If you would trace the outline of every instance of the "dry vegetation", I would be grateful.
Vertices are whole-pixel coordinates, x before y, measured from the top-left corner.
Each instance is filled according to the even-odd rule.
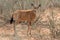
[[[33,0],[32,1],[28,0],[12,0],[14,1],[10,0],[0,0],[0,40],[60,40],[60,4],[59,6],[60,2],[59,4],[60,1],[51,0],[53,1],[49,0],[45,1],[45,2],[44,4],[44,0],[41,2],[43,3],[39,2],[42,0],[35,1],[37,0],[33,1]],[[9,21],[11,17],[12,12],[16,11],[14,10],[18,10],[21,9],[19,10],[24,9],[31,9],[31,6],[30,5],[32,2],[36,4],[37,7],[37,4],[41,3],[42,7],[38,10],[37,11],[36,16],[37,14],[36,21],[35,20],[34,24],[32,24],[32,30],[31,28],[32,31],[31,32],[32,36],[30,37],[31,36],[27,36],[27,32],[28,28],[27,25],[23,24],[25,25],[21,24],[16,25],[16,32],[17,32],[15,37],[14,35],[14,25],[13,24],[9,24]],[[43,7],[43,5],[44,5],[44,6]],[[46,5],[47,5],[47,6],[46,7]],[[28,7],[27,8],[27,6],[28,6]]]

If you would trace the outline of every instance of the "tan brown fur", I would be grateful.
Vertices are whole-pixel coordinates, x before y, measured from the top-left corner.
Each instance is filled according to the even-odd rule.
[[[32,21],[34,21],[34,20],[36,16],[35,11],[33,10],[19,10],[15,11],[12,15],[13,15],[13,18],[16,22],[17,23],[24,21],[27,21],[28,23]]]

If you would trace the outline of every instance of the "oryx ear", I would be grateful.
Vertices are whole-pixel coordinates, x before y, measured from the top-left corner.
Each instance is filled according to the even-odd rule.
[[[31,5],[32,6],[34,7],[34,4],[32,2]]]
[[[39,4],[37,8],[37,10],[40,6],[41,8],[41,4]]]
[[[41,5],[40,3],[38,7],[41,7]]]
[[[34,9],[38,8],[32,3],[31,4],[31,5],[33,8]]]

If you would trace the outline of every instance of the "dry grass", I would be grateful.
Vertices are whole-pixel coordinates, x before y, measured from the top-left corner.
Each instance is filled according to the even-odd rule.
[[[13,24],[12,25],[8,23],[8,24],[6,24],[4,26],[0,27],[0,40],[59,40],[60,34],[59,34],[60,33],[60,27],[59,27],[60,25],[58,25],[59,23],[55,22],[55,21],[59,21],[57,19],[59,19],[59,16],[57,16],[59,13],[56,13],[56,16],[54,16],[54,18],[53,18],[53,15],[51,15],[52,14],[52,12],[50,13],[50,11],[48,11],[49,13],[46,12],[40,15],[40,17],[41,19],[38,19],[35,24],[32,26],[32,31],[31,31],[32,34],[31,38],[29,36],[27,36],[27,29],[28,29],[27,25],[21,25],[21,24],[16,25],[16,32],[17,32],[16,36],[13,36],[14,35],[14,27],[13,27]],[[52,20],[54,19],[55,21]],[[53,22],[54,24],[52,25]],[[49,16],[47,17],[47,16]],[[56,18],[58,18],[56,19]],[[55,14],[55,13],[54,14]],[[55,19],[54,18],[55,18]],[[42,24],[42,25],[41,25]]]

